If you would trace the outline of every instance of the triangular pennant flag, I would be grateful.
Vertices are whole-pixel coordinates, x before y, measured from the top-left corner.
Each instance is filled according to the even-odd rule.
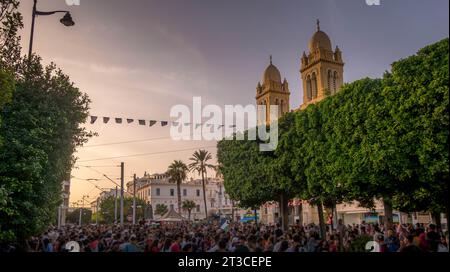
[[[129,124],[134,122],[134,119],[127,119],[127,123]]]
[[[150,127],[154,126],[157,122],[158,121],[152,120],[150,122]]]
[[[145,126],[146,125],[146,121],[144,120],[139,120],[139,125]]]
[[[218,128],[219,129],[223,128],[225,126],[223,125],[219,125]]]
[[[214,125],[212,124],[207,124],[207,127],[212,127]]]
[[[190,126],[192,124],[190,123],[185,123],[184,126]]]
[[[230,128],[236,128],[236,125],[231,125]]]
[[[176,126],[175,127],[179,126],[179,122],[172,122],[172,126]]]
[[[106,125],[109,121],[110,119],[110,117],[103,117],[103,121]]]
[[[166,121],[161,121],[161,126],[163,127],[168,125],[168,122]]]
[[[122,124],[122,118],[115,118],[116,123],[118,124]]]
[[[98,118],[97,116],[91,116],[91,124],[94,124]]]
[[[196,129],[200,127],[201,126],[203,125],[201,124],[196,124]]]

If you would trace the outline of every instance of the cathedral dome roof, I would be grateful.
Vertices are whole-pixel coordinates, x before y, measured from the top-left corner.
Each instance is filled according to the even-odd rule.
[[[263,76],[263,82],[266,86],[270,81],[281,83],[281,76],[280,72],[277,67],[272,64],[272,57],[270,63],[270,64],[266,69]]]
[[[314,51],[317,47],[323,48],[329,51],[332,51],[332,46],[331,41],[328,35],[324,32],[320,30],[319,20],[317,26],[317,30],[309,42],[309,48],[310,52]]]

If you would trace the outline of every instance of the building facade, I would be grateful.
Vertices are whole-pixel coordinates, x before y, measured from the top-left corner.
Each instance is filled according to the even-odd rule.
[[[150,218],[157,219],[162,216],[156,213],[156,208],[159,204],[167,206],[168,210],[172,209],[179,213],[186,218],[188,218],[188,211],[184,210],[178,211],[178,203],[177,188],[176,184],[169,181],[169,177],[165,174],[146,175],[136,180],[136,197],[142,200],[149,205],[151,213]],[[217,178],[209,178],[205,180],[205,187],[208,216],[229,216],[232,214],[233,204],[225,191],[222,180]],[[191,220],[200,220],[205,218],[205,213],[202,182],[201,179],[191,179],[181,184],[181,201],[190,200],[194,202],[196,206],[191,212]],[[132,191],[132,185],[130,185],[128,191]],[[236,214],[240,213],[236,208]]]

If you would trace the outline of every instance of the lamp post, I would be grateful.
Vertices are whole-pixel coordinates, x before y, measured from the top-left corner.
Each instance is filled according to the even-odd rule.
[[[52,15],[58,13],[65,13],[64,17],[60,19],[60,22],[64,25],[68,27],[75,25],[75,23],[73,20],[69,11],[60,10],[47,12],[39,11],[37,9],[37,0],[34,0],[33,8],[32,13],[32,20],[31,31],[29,49],[29,59],[31,59],[33,44],[34,35],[35,21],[36,16],[45,16]]]

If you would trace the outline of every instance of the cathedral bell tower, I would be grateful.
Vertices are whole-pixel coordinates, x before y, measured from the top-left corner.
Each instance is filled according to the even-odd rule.
[[[278,105],[278,117],[280,117],[289,111],[289,99],[290,95],[288,83],[285,78],[282,82],[280,72],[277,67],[273,65],[272,60],[272,56],[270,56],[270,64],[266,69],[263,76],[263,85],[259,82],[256,89],[257,93],[256,98],[257,105],[262,105],[266,107],[266,122],[270,124],[270,105]]]
[[[307,55],[304,51],[301,60],[301,76],[303,84],[304,95],[303,96],[303,104],[300,109],[304,109],[309,105],[320,101],[329,95],[335,94],[340,89],[343,84],[344,63],[342,57],[342,53],[338,47],[333,51],[331,41],[327,34],[320,29],[320,21],[317,19],[317,30],[309,42],[309,52]]]

